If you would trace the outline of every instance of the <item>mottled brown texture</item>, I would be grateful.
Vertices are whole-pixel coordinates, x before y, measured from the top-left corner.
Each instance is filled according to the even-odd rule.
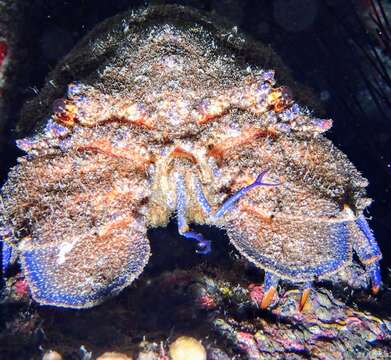
[[[243,36],[230,29],[217,27],[203,17],[178,7],[150,9],[118,16],[99,26],[67,56],[48,80],[55,80],[58,88],[45,87],[29,116],[51,115],[56,124],[67,128],[67,134],[57,135],[42,129],[24,145],[20,144],[28,153],[11,172],[3,191],[3,222],[11,225],[20,251],[45,250],[39,260],[48,271],[47,284],[67,294],[95,293],[95,288],[108,286],[125,271],[128,277],[124,287],[140,274],[149,257],[148,241],[145,236],[147,227],[165,226],[176,211],[177,193],[175,177],[179,173],[184,179],[187,198],[186,216],[188,223],[210,224],[225,228],[237,249],[257,265],[287,279],[303,281],[326,276],[351,262],[355,220],[370,202],[365,196],[366,181],[344,155],[320,134],[331,126],[331,120],[318,120],[303,106],[292,116],[289,112],[293,103],[289,90],[271,78],[254,58],[255,51]],[[257,187],[240,200],[235,209],[216,221],[206,214],[197,200],[195,182],[199,180],[206,197],[215,210],[234,192],[253,182],[256,176],[268,168],[265,181],[279,183],[273,187]],[[47,106],[61,90],[61,97],[68,82],[68,94],[52,115]],[[346,222],[353,229],[348,236],[341,238],[339,230]],[[293,274],[306,266],[320,267],[320,270]],[[335,260],[337,265],[324,271],[322,263]],[[39,301],[50,303],[39,296],[32,279],[33,296]],[[289,271],[278,270],[279,265],[288,266]],[[267,264],[258,256],[267,257]],[[92,306],[93,301],[81,306]]]
[[[144,197],[145,180],[137,178],[132,172],[131,164],[99,154],[71,153],[70,156],[40,158],[29,162],[23,161],[17,168],[17,174],[11,172],[7,183],[3,189],[4,193],[17,195],[12,202],[5,200],[5,212],[11,220],[12,228],[17,230],[16,237],[19,241],[19,250],[45,249],[40,260],[48,270],[47,275],[49,285],[60,294],[66,289],[66,293],[75,294],[92,291],[104,284],[109,284],[123,273],[125,264],[131,264],[131,276],[127,285],[142,271],[149,257],[149,245],[146,239],[146,230],[145,223],[139,215],[140,205]],[[37,301],[45,303],[45,299],[40,299],[33,282],[31,282],[32,291]],[[18,181],[12,182],[13,177],[17,175]]]
[[[18,132],[25,135],[32,129],[37,127],[51,111],[53,101],[57,98],[62,97],[68,84],[73,81],[88,78],[96,81],[96,70],[99,66],[102,70],[107,64],[114,65],[124,63],[129,56],[129,47],[132,53],[139,41],[149,35],[150,27],[159,27],[163,24],[173,24],[177,27],[185,30],[194,28],[193,34],[203,37],[205,33],[200,33],[200,27],[213,35],[209,38],[215,44],[235,53],[237,60],[244,64],[248,63],[267,69],[278,69],[277,77],[280,82],[295,90],[295,98],[312,108],[319,110],[320,107],[309,89],[298,83],[292,78],[289,71],[284,65],[282,60],[272,49],[269,45],[254,41],[242,32],[239,37],[232,29],[232,25],[217,17],[212,18],[193,9],[174,5],[150,7],[145,10],[129,12],[112,17],[99,24],[83,39],[74,48],[47,77],[47,82],[38,95],[26,103],[22,111],[22,115],[17,127]],[[129,90],[122,85],[110,82],[104,84],[107,88],[119,90]],[[142,72],[144,58],[140,58],[133,68]],[[206,54],[211,51],[212,45],[204,40]],[[148,85],[159,90],[156,78]],[[227,80],[236,74],[228,73],[223,76]],[[191,47],[192,43],[186,43],[187,47]],[[214,84],[220,82],[216,78]]]

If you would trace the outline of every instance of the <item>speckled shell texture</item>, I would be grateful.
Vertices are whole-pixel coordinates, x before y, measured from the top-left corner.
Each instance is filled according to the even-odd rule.
[[[132,282],[142,271],[149,258],[148,227],[165,226],[176,211],[175,173],[183,176],[187,195],[186,218],[189,223],[216,225],[226,230],[235,248],[256,265],[286,279],[304,281],[329,275],[351,262],[353,238],[361,236],[354,221],[371,201],[365,197],[366,181],[341,151],[322,135],[332,122],[315,118],[306,106],[312,104],[307,92],[290,79],[278,58],[266,47],[252,42],[230,27],[214,22],[195,12],[179,7],[158,7],[116,16],[97,27],[57,66],[38,97],[26,105],[18,129],[22,133],[33,128],[33,135],[17,143],[27,153],[11,171],[2,191],[3,204],[2,223],[11,228],[12,235],[7,240],[18,248],[35,299],[42,303],[78,307],[93,306]],[[197,199],[197,183],[214,210],[227,198],[250,183],[264,170],[268,170],[265,180],[279,184],[272,187],[255,187],[219,220],[211,221]],[[293,91],[294,102],[283,85],[288,85]]]

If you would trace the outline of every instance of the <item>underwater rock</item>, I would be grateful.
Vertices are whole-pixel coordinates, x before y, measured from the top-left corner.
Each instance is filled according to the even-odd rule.
[[[143,351],[138,354],[137,360],[160,360],[159,357],[159,356],[156,352],[152,351]]]
[[[106,352],[98,357],[97,360],[132,360],[132,358],[124,354],[116,352]]]
[[[382,319],[355,307],[351,307],[333,297],[332,292],[325,289],[317,289],[302,310],[298,310],[298,301],[301,295],[298,290],[289,290],[283,293],[278,302],[272,305],[270,314],[265,313],[250,323],[246,320],[242,322],[229,317],[217,317],[213,322],[215,330],[230,343],[246,355],[248,359],[272,359],[280,356],[296,358],[336,359],[349,358],[376,358],[375,354],[384,359],[390,355],[391,325],[390,319]],[[247,330],[243,331],[243,324]],[[251,288],[248,295],[251,296]],[[241,306],[238,302],[236,306]]]
[[[227,353],[220,349],[218,348],[212,347],[208,349],[207,354],[207,360],[230,360],[230,358],[227,354]]]
[[[172,344],[170,344],[169,350],[169,354],[172,360],[206,360],[206,355],[207,357],[206,351],[203,345],[196,339],[191,337],[185,336],[181,336],[175,340]]]
[[[336,291],[332,286],[328,290],[321,282],[310,295],[308,301],[300,312],[298,306],[300,291],[285,283],[279,285],[279,301],[273,302],[268,310],[261,310],[257,302],[252,300],[255,286],[260,287],[259,291],[263,292],[262,285],[254,285],[254,277],[240,271],[243,265],[233,259],[226,264],[221,263],[218,269],[204,263],[196,268],[175,270],[143,277],[136,288],[130,289],[102,306],[80,312],[66,311],[60,309],[33,307],[22,302],[18,311],[9,312],[5,317],[6,325],[0,332],[0,344],[30,343],[35,348],[56,342],[56,348],[67,358],[80,347],[80,343],[88,343],[88,350],[96,354],[105,352],[109,344],[115,344],[115,348],[122,353],[137,354],[139,360],[166,360],[174,345],[178,349],[199,348],[201,357],[206,351],[208,360],[289,358],[296,359],[388,359],[391,355],[391,320],[387,312],[391,305],[391,293],[388,286],[375,298],[362,289],[357,289],[345,299],[333,294],[345,295],[346,291]],[[200,306],[199,294],[214,298],[214,307]],[[0,350],[0,358],[9,359],[6,355],[18,347],[9,348],[2,346]],[[172,343],[172,339],[181,338],[185,334],[193,340]],[[31,343],[33,331],[39,341]],[[155,341],[140,341],[144,337]],[[384,282],[389,283],[390,279],[386,277]]]
[[[43,355],[42,360],[63,360],[63,358],[58,352],[51,350],[50,350]]]

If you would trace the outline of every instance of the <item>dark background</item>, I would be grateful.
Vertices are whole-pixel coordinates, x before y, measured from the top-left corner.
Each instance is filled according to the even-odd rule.
[[[18,7],[18,22],[22,25],[14,54],[16,62],[10,74],[11,81],[6,94],[10,110],[6,130],[3,134],[1,144],[0,176],[3,183],[10,166],[14,165],[19,154],[15,146],[13,128],[23,102],[36,94],[43,85],[46,75],[80,38],[102,20],[124,10],[152,4],[173,3],[189,5],[226,18],[256,39],[271,46],[282,58],[295,79],[312,88],[324,111],[323,115],[334,119],[334,126],[327,135],[352,161],[370,182],[368,193],[375,200],[367,213],[384,256],[382,264],[384,272],[391,264],[390,243],[391,223],[391,110],[390,104],[391,84],[390,78],[391,68],[390,44],[385,33],[376,30],[382,27],[367,15],[371,10],[371,4],[378,1],[304,0],[268,0],[162,1],[111,1],[83,0],[55,1],[32,0],[14,2]],[[389,10],[385,9],[385,17],[379,16],[383,24],[391,18]]]

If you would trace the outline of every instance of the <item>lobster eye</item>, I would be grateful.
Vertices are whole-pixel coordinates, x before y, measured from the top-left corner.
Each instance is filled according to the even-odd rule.
[[[65,99],[63,98],[59,98],[55,100],[54,101],[52,105],[52,109],[53,113],[61,113],[65,111],[66,106]]]

